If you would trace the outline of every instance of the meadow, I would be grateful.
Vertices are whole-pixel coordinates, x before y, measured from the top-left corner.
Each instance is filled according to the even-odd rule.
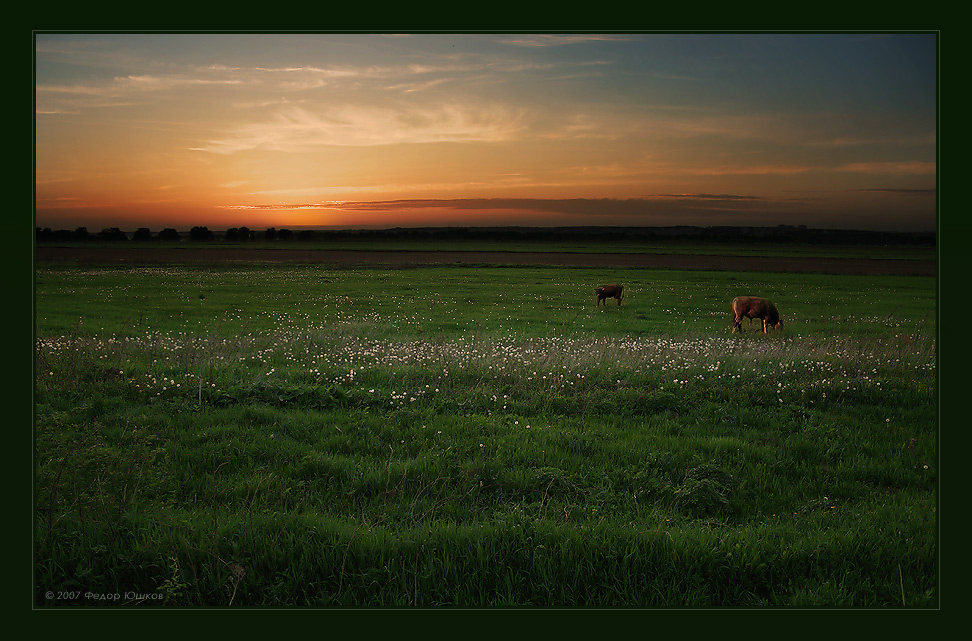
[[[936,297],[934,277],[524,267],[444,266],[401,269],[293,265],[37,266],[35,293],[35,603],[41,607],[558,607],[693,608],[725,607],[926,608],[938,606]],[[744,320],[744,334],[730,334],[729,301],[738,294],[766,295],[776,301],[786,327],[765,336]],[[624,305],[595,306],[593,287],[609,280],[625,284]]]

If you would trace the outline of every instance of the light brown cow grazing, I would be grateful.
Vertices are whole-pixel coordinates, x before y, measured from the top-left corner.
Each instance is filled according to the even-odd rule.
[[[734,333],[737,328],[742,331],[741,324],[744,317],[752,319],[756,318],[761,319],[763,332],[767,334],[767,325],[771,326],[776,329],[780,329],[784,326],[777,310],[772,302],[763,298],[747,296],[741,296],[733,299],[732,304],[733,319],[732,332]]]
[[[617,284],[601,285],[596,289],[597,301],[598,306],[603,300],[606,307],[606,298],[616,298],[620,307],[623,294],[623,286]]]

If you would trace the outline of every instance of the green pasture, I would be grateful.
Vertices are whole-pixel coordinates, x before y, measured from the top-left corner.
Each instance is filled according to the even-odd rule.
[[[337,269],[314,265],[210,267],[38,267],[36,271],[35,474],[35,603],[42,607],[310,606],[315,607],[806,607],[923,608],[938,606],[936,287],[932,278],[471,266]],[[744,334],[730,334],[729,301],[740,293],[771,297],[784,319],[784,330],[764,335],[744,321]],[[624,303],[596,307],[593,288],[607,281],[625,285]]]
[[[239,267],[167,267],[39,269],[37,273],[36,306],[39,333],[83,331],[122,336],[148,331],[235,334],[242,331],[273,331],[290,324],[297,327],[360,328],[384,337],[440,337],[513,334],[524,336],[681,334],[686,332],[719,333],[730,327],[730,302],[735,295],[748,294],[770,297],[778,306],[786,326],[786,335],[845,334],[893,335],[922,329],[926,335],[934,335],[934,280],[926,277],[846,276],[650,270],[543,267],[428,267],[405,269],[337,269],[320,266],[253,266]],[[609,281],[624,284],[624,301],[620,310],[613,299],[595,308],[595,286]]]

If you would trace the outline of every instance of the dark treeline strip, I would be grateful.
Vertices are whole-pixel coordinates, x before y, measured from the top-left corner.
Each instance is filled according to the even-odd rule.
[[[934,247],[937,239],[934,232],[898,232],[855,230],[814,229],[803,226],[782,225],[774,227],[739,226],[604,227],[598,226],[560,227],[435,227],[372,229],[342,229],[338,230],[270,228],[260,231],[238,226],[217,232],[204,226],[195,226],[185,233],[168,227],[156,233],[143,227],[132,233],[109,227],[93,234],[84,226],[73,230],[36,228],[36,241],[40,243],[50,242],[157,241],[177,242],[186,240],[208,242],[359,240],[415,240],[531,242],[542,241],[565,242],[590,241],[615,242],[622,238],[627,242],[658,242],[690,240],[694,242],[724,242],[729,241],[843,245],[900,245]]]

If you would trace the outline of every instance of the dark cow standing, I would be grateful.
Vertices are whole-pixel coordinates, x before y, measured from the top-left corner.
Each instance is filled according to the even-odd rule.
[[[767,326],[771,326],[776,329],[781,329],[783,325],[777,310],[772,302],[763,298],[747,296],[741,296],[733,299],[732,304],[733,317],[732,333],[738,328],[742,332],[741,324],[744,317],[752,319],[756,318],[761,319],[763,332],[767,334]]]
[[[618,305],[620,307],[623,293],[623,286],[616,284],[610,284],[608,285],[602,285],[596,289],[597,301],[598,306],[603,300],[606,307],[606,298],[614,298],[618,300]]]

